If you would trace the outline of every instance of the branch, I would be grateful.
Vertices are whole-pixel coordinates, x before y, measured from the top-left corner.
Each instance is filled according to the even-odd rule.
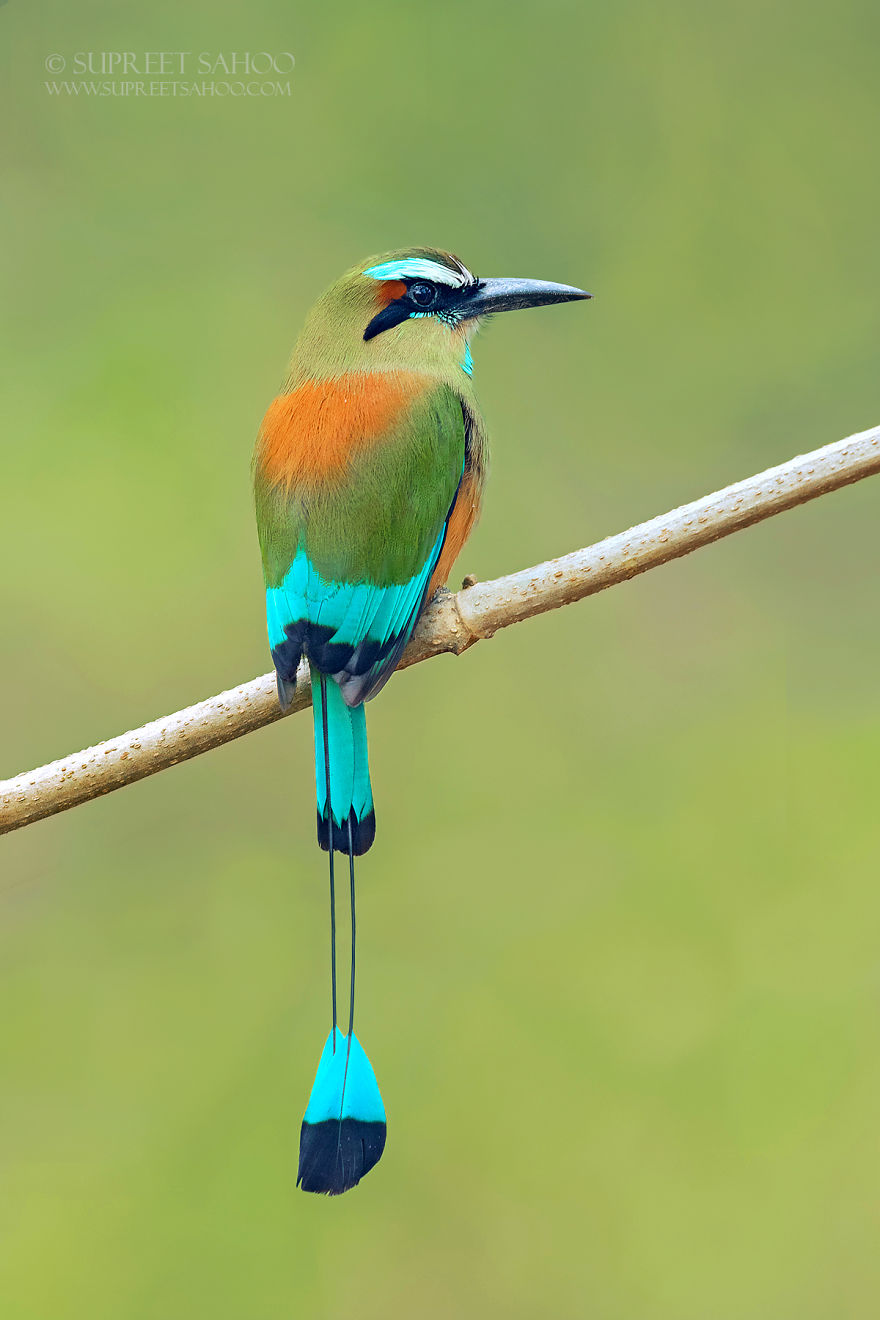
[[[460,653],[504,627],[589,596],[781,512],[880,471],[880,427],[875,427],[775,467],[571,554],[489,582],[467,585],[456,594],[441,591],[427,608],[401,661],[402,668],[444,652]],[[7,832],[115,790],[283,718],[277,702],[274,674],[268,674],[91,748],[0,783],[0,833]],[[290,714],[311,704],[307,667],[303,664]]]

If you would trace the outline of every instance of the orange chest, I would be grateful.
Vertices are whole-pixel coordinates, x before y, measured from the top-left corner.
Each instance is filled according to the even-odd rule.
[[[351,373],[329,380],[308,382],[274,399],[263,419],[257,441],[256,458],[258,468],[271,484],[282,484],[289,488],[331,481],[343,475],[353,457],[371,447],[382,443],[406,410],[427,386],[427,379],[414,373]]]

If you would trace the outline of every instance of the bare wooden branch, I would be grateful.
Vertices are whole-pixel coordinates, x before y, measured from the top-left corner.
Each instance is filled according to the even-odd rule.
[[[468,584],[456,594],[440,593],[426,611],[401,662],[402,668],[444,652],[460,653],[504,627],[589,596],[771,516],[880,471],[880,427],[875,427],[787,462],[571,554],[489,582]],[[70,808],[167,768],[282,718],[276,697],[274,674],[268,674],[91,748],[0,783],[0,834]],[[311,704],[307,670],[304,664],[290,714]]]

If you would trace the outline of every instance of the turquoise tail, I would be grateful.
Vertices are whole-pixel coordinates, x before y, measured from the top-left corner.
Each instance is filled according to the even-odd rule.
[[[330,824],[332,819],[333,849],[340,852],[361,855],[369,849],[375,837],[375,818],[369,773],[366,724],[363,704],[352,708],[347,706],[335,680],[315,672],[312,681],[312,697],[314,720],[318,842],[325,851],[330,849]],[[329,760],[329,810],[327,799],[328,781],[327,766]],[[326,725],[322,693],[326,693]],[[325,760],[325,740],[328,754]]]
[[[325,1044],[302,1125],[297,1185],[305,1191],[337,1196],[355,1186],[381,1158],[386,1142],[386,1117],[383,1103],[371,1064],[353,1032],[346,1037],[336,1028]]]
[[[385,1113],[374,1072],[354,1033],[356,938],[355,857],[368,849],[374,839],[375,825],[368,769],[366,727],[363,706],[348,708],[334,679],[314,669],[312,683],[319,844],[328,852],[330,892],[332,1029],[324,1048],[301,1129],[298,1183],[305,1191],[337,1195],[355,1186],[382,1156],[386,1137]],[[344,1037],[337,1028],[336,905],[334,856],[337,851],[348,854],[351,927],[350,987],[348,1033]]]

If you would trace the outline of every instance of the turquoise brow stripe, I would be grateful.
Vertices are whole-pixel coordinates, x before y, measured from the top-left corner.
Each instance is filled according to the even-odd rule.
[[[363,273],[367,276],[377,280],[410,279],[422,278],[454,287],[461,287],[468,282],[465,276],[438,263],[424,258],[412,258],[386,262],[366,269]]]

